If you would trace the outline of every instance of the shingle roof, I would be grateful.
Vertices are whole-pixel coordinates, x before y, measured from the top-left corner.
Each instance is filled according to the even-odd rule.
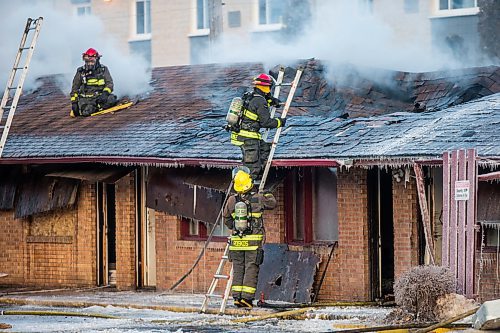
[[[232,97],[239,96],[251,83],[251,78],[263,70],[262,64],[242,63],[229,65],[201,65],[154,68],[151,83],[154,90],[129,109],[117,113],[85,118],[69,118],[69,98],[56,87],[56,77],[43,77],[39,89],[22,97],[0,163],[9,160],[30,159],[86,157],[98,161],[109,161],[113,158],[127,157],[130,163],[139,163],[145,159],[183,159],[240,160],[240,150],[229,143],[229,134],[222,130],[227,108]],[[432,123],[431,119],[442,113],[396,114],[380,118],[339,121],[336,117],[346,112],[354,116],[415,110],[414,103],[418,98],[437,109],[500,90],[499,67],[487,67],[458,72],[438,73],[417,74],[396,72],[391,73],[399,83],[389,89],[367,80],[354,87],[339,84],[333,87],[324,79],[322,66],[316,61],[309,61],[290,111],[291,117],[276,156],[281,159],[302,158],[334,158],[348,156],[395,156],[400,154],[437,156],[443,144],[420,148],[411,142],[387,150],[387,140],[400,140],[401,134],[394,125],[381,127],[379,132],[370,130],[374,121],[399,122],[411,131]],[[443,127],[435,127],[434,137],[449,141],[457,135],[459,123],[470,124],[456,119],[457,124],[451,125],[454,116],[443,117],[439,122]],[[487,123],[477,118],[486,111],[482,109],[498,102],[498,95],[477,103],[477,110],[470,116],[467,110],[476,108],[474,103],[450,109],[475,121]],[[455,84],[444,86],[442,80],[452,80],[456,75]],[[343,134],[336,134],[348,124],[354,126]],[[495,150],[483,148],[485,154],[499,154]],[[474,136],[463,141],[470,145]],[[447,128],[444,121],[451,122]]]
[[[458,149],[476,148],[479,156],[500,158],[500,92],[483,98],[435,112],[413,113],[403,112],[365,118],[350,119],[341,121],[333,118],[326,119],[319,117],[294,117],[290,119],[280,141],[280,147],[275,157],[281,158],[374,159],[407,158],[440,158],[443,152]],[[285,149],[291,145],[294,149]]]

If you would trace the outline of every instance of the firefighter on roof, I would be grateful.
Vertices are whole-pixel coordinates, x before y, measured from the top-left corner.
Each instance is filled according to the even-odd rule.
[[[266,74],[261,74],[253,80],[254,90],[247,98],[244,95],[241,119],[236,129],[231,132],[231,143],[240,147],[243,155],[243,165],[249,168],[251,176],[254,181],[260,179],[261,174],[270,152],[271,144],[262,140],[259,130],[262,128],[278,128],[285,125],[286,118],[271,118],[269,109],[269,105],[278,107],[280,104],[279,100],[273,97],[270,93],[273,82],[271,77]]]
[[[85,62],[84,66],[78,68],[73,80],[71,94],[72,110],[70,116],[90,116],[91,114],[114,106],[117,102],[116,96],[112,94],[113,88],[113,81],[108,68],[100,63],[100,55],[94,48],[90,48],[82,54],[82,58]]]
[[[253,186],[253,182],[248,167],[237,167],[233,172],[234,189],[237,193],[229,197],[223,211],[224,223],[233,233],[230,238],[229,251],[229,259],[233,264],[233,270],[232,295],[234,300],[234,304],[238,307],[252,308],[255,295],[260,264],[263,262],[264,254],[262,247],[264,237],[263,212],[264,210],[276,208],[276,198],[270,193],[260,194],[251,191]]]

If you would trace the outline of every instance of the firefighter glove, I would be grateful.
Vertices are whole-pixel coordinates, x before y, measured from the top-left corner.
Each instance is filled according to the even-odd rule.
[[[270,105],[276,107],[280,107],[281,103],[281,102],[278,98],[272,97],[271,96],[271,100]]]
[[[278,118],[279,120],[279,126],[277,127],[284,127],[286,123],[286,118],[283,118],[282,117]]]
[[[73,110],[74,115],[79,115],[79,110],[78,103],[76,102],[72,102],[71,106],[72,112]]]
[[[99,104],[103,104],[106,103],[107,100],[110,94],[108,91],[104,91],[98,96],[97,101]]]

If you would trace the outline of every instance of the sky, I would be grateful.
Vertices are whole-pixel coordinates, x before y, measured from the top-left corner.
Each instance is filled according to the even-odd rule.
[[[83,65],[82,53],[91,47],[97,49],[102,56],[101,63],[108,67],[112,75],[115,86],[115,93],[120,97],[125,95],[132,97],[143,93],[149,90],[150,73],[147,63],[138,55],[124,55],[116,46],[116,42],[112,39],[104,36],[105,26],[96,16],[69,16],[65,13],[53,9],[49,6],[40,5],[32,6],[28,0],[18,0],[14,1],[0,0],[0,10],[3,27],[0,31],[0,80],[2,93],[13,65],[14,61],[28,17],[35,18],[42,16],[44,19],[24,86],[24,90],[29,91],[36,88],[35,78],[43,75],[54,74],[63,74],[63,78],[57,82],[59,88],[69,96],[72,80],[77,68]],[[50,4],[50,0],[45,2]]]

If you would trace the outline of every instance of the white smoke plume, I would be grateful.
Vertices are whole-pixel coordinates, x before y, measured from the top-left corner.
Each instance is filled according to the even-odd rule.
[[[293,60],[315,58],[325,62],[331,71],[336,71],[330,75],[339,75],[338,70],[342,68],[341,64],[351,64],[359,68],[361,74],[365,71],[368,76],[372,75],[369,68],[376,68],[414,72],[421,72],[455,68],[460,68],[476,66],[481,64],[460,62],[451,58],[444,48],[440,49],[432,48],[428,39],[416,32],[425,24],[430,25],[428,16],[422,15],[421,22],[401,22],[408,31],[416,33],[407,33],[407,38],[401,38],[391,25],[384,21],[383,17],[377,15],[377,11],[370,13],[360,7],[361,1],[349,0],[325,0],[316,2],[319,7],[312,14],[310,23],[299,36],[291,42],[270,38],[262,38],[259,33],[254,33],[250,41],[242,41],[242,37],[224,35],[213,47],[210,53],[212,57],[206,61],[223,63],[241,61],[261,61],[270,68],[280,63],[286,64]],[[393,15],[387,11],[384,16]]]
[[[23,90],[28,92],[36,87],[36,78],[46,75],[63,74],[63,79],[56,82],[61,91],[69,96],[72,80],[77,68],[83,65],[82,53],[90,47],[97,49],[102,56],[101,63],[108,67],[114,80],[114,92],[119,96],[137,96],[149,90],[150,70],[146,61],[140,55],[128,55],[120,51],[113,39],[105,36],[105,25],[95,16],[73,16],[69,13],[53,7],[50,1],[39,1],[35,4],[28,0],[5,1],[0,0],[0,12],[2,16],[2,28],[0,32],[0,86],[3,90],[8,80],[26,23],[28,17],[34,18],[43,17],[43,22]]]

